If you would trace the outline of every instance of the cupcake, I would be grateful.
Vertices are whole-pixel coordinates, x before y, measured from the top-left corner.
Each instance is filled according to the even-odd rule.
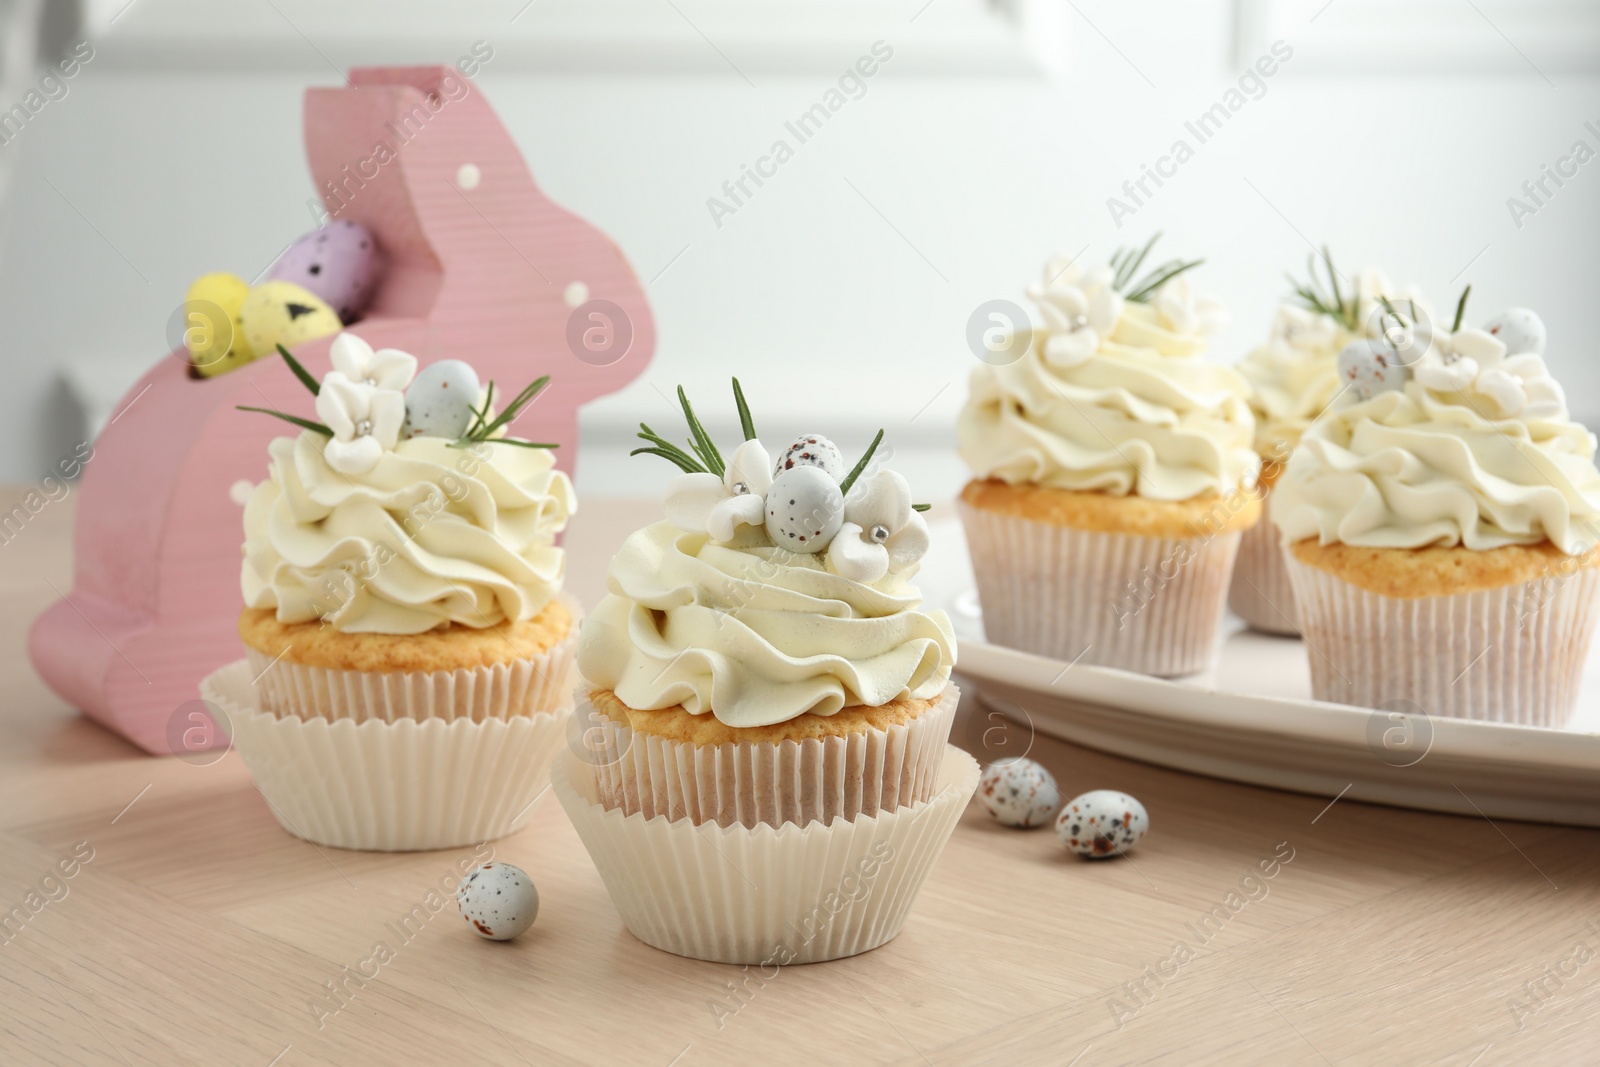
[[[315,395],[316,421],[267,410],[302,429],[269,445],[269,477],[251,490],[244,508],[243,608],[238,624],[247,660],[219,689],[235,742],[284,827],[319,843],[386,850],[452,847],[503,835],[520,825],[541,788],[570,707],[577,605],[561,595],[565,556],[554,541],[576,507],[572,487],[545,445],[507,436],[509,423],[549,380],[540,378],[496,413],[493,381],[482,391],[473,368],[459,360],[440,361],[418,373],[415,357],[393,349],[378,351],[347,332],[331,345],[332,370],[319,384],[285,351],[283,356]]]
[[[1185,675],[1205,669],[1215,656],[1228,585],[1241,534],[1260,519],[1260,503],[1251,490],[1258,467],[1248,385],[1235,369],[1206,361],[1207,335],[1223,328],[1227,314],[1214,300],[1193,295],[1187,273],[1199,262],[1171,261],[1139,276],[1149,245],[1139,252],[1119,252],[1107,266],[1085,271],[1062,256],[1048,263],[1040,284],[1028,290],[1046,321],[1018,360],[976,369],[958,425],[960,454],[976,476],[964,489],[960,502],[989,640],[1038,655],[1165,676]]]
[[[950,681],[956,642],[944,612],[924,610],[912,581],[930,538],[904,476],[871,463],[882,434],[852,468],[828,438],[806,434],[774,458],[761,444],[735,381],[745,440],[725,460],[679,390],[692,442],[687,452],[645,426],[643,452],[667,458],[682,469],[667,490],[663,519],[627,537],[608,569],[608,593],[583,624],[577,661],[588,698],[577,714],[590,725],[587,757],[569,756],[556,771],[556,788],[630,930],[650,945],[697,958],[756,964],[781,948],[786,962],[834,958],[876,947],[896,934],[913,897],[977,783],[977,764],[946,744],[959,695]],[[819,899],[837,897],[819,930]]]
[[[1271,490],[1303,432],[1345,386],[1337,367],[1338,355],[1350,342],[1366,337],[1379,298],[1397,296],[1383,272],[1370,268],[1344,283],[1325,250],[1322,257],[1326,282],[1320,277],[1316,256],[1309,261],[1306,282],[1293,280],[1293,298],[1279,307],[1268,341],[1251,351],[1237,367],[1252,387],[1250,403],[1256,422],[1255,448],[1262,461],[1258,482],[1265,518],[1243,533],[1229,597],[1229,606],[1253,628],[1270,634],[1299,634],[1292,590],[1283,561],[1279,537],[1271,520]]]
[[[1554,727],[1570,718],[1595,624],[1600,581],[1593,550],[1600,513],[1600,475],[1594,464],[1596,437],[1569,417],[1564,395],[1543,361],[1544,329],[1536,314],[1513,308],[1480,328],[1463,328],[1465,292],[1448,331],[1408,305],[1387,304],[1384,334],[1352,343],[1338,357],[1350,390],[1305,432],[1275,492],[1274,518],[1282,532],[1317,699],[1396,711]]]

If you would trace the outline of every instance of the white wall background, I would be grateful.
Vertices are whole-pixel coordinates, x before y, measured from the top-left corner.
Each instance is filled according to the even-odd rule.
[[[166,351],[166,321],[196,273],[224,269],[251,276],[312,222],[299,125],[301,91],[358,62],[451,61],[479,39],[496,49],[479,80],[549,194],[614,236],[647,284],[659,324],[658,357],[641,382],[585,411],[580,489],[599,494],[658,492],[665,465],[624,455],[635,422],[672,419],[661,395],[681,382],[721,410],[729,374],[739,373],[771,433],[824,431],[852,451],[882,424],[925,499],[955,492],[963,474],[951,451],[953,422],[974,360],[963,339],[967,315],[985,299],[1016,298],[1054,248],[1100,258],[1161,228],[1167,252],[1208,258],[1196,279],[1225,298],[1236,316],[1215,357],[1233,361],[1263,333],[1287,270],[1303,270],[1309,242],[1328,242],[1347,271],[1373,261],[1447,305],[1470,280],[1478,319],[1513,303],[1536,307],[1550,326],[1550,358],[1582,418],[1600,424],[1600,363],[1594,357],[1600,162],[1590,162],[1518,229],[1505,201],[1582,138],[1599,151],[1600,23],[1592,3],[1517,4],[1484,0],[1208,0],[1023,2],[992,10],[970,0],[871,0],[857,4],[641,0],[585,6],[561,0],[421,4],[237,0],[118,0],[83,15],[97,57],[0,154],[13,171],[0,225],[0,481],[34,480],[81,438],[83,417],[62,383],[68,373],[112,397]],[[734,216],[716,227],[705,204],[878,39],[895,49],[881,73]],[[1295,55],[1119,232],[1104,201],[1160,154],[1278,37]]]

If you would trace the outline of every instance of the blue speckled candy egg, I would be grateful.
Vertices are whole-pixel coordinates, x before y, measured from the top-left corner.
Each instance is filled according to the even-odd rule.
[[[1127,794],[1113,790],[1095,790],[1072,799],[1063,807],[1056,821],[1056,831],[1062,842],[1069,850],[1090,858],[1103,858],[1130,850],[1142,840],[1149,830],[1149,817],[1143,805]]]
[[[461,360],[450,359],[440,361],[422,368],[405,391],[406,418],[401,433],[401,440],[422,436],[438,437],[454,440],[462,436],[473,421],[472,409],[480,400],[481,389],[478,377],[472,366]]]
[[[816,553],[824,550],[843,525],[844,500],[838,482],[818,466],[802,465],[783,472],[774,480],[765,497],[765,525],[769,539],[775,546],[799,553]]]
[[[1546,328],[1539,315],[1528,309],[1519,307],[1506,310],[1485,324],[1484,329],[1505,344],[1508,356],[1530,352],[1543,354],[1546,343]]]
[[[517,938],[533,925],[539,909],[538,893],[530,877],[521,869],[508,863],[492,862],[476,868],[461,881],[457,891],[458,906],[464,920],[481,936],[487,939],[502,941]]]
[[[365,312],[381,272],[381,263],[376,241],[367,228],[353,221],[340,219],[300,238],[283,253],[270,270],[269,279],[292,282],[313,293],[335,310],[346,325]]]
[[[1037,762],[1027,758],[1013,757],[989,764],[980,779],[977,794],[986,810],[1004,825],[1022,828],[1032,828],[1048,824],[1060,806],[1061,798],[1056,781],[1047,769]]]

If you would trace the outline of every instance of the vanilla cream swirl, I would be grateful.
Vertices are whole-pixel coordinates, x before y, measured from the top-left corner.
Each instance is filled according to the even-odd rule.
[[[1250,402],[1256,421],[1255,450],[1265,458],[1295,446],[1308,426],[1346,385],[1339,377],[1337,364],[1340,351],[1359,336],[1329,317],[1293,307],[1281,307],[1271,340],[1251,351],[1237,367],[1254,388]]]
[[[1487,419],[1470,405],[1441,401],[1415,381],[1402,391],[1383,392],[1366,401],[1336,404],[1306,432],[1274,491],[1273,516],[1288,543],[1310,538],[1367,547],[1410,548],[1459,545],[1476,550],[1549,541],[1565,553],[1579,554],[1594,544],[1600,534],[1600,476],[1594,464],[1596,437],[1583,427],[1566,419]]]
[[[273,608],[284,623],[324,619],[343,633],[416,634],[451,624],[482,628],[534,618],[560,591],[565,569],[565,553],[553,541],[577,506],[571,483],[547,451],[486,442],[458,449],[442,438],[424,436],[402,441],[365,474],[347,475],[334,470],[323,457],[323,438],[308,431],[295,438],[277,438],[269,444],[270,478],[256,486],[246,504],[242,588],[247,607]]]
[[[1048,363],[1040,335],[1022,357],[1010,365],[981,367],[972,374],[969,397],[958,421],[960,454],[977,476],[1070,490],[1088,490],[1174,501],[1231,492],[1258,469],[1248,384],[1235,369],[1204,360],[1207,341],[1198,333],[1179,333],[1167,328],[1150,305],[1129,302],[1111,332],[1084,361],[1065,368]]]
[[[609,593],[582,624],[578,669],[591,687],[611,690],[632,709],[653,710],[682,705],[690,714],[712,714],[729,727],[748,728],[784,722],[807,712],[826,716],[852,705],[881,705],[901,696],[935,699],[947,684],[955,658],[955,637],[943,611],[922,612],[920,593],[905,582],[911,571],[868,585],[828,572],[819,556],[792,553],[751,537],[748,544],[719,544],[703,532],[688,532],[660,521],[629,536],[613,560],[608,575]]]

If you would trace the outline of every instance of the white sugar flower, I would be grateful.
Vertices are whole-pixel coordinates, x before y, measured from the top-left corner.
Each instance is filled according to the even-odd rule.
[[[363,382],[350,380],[345,373],[335,370],[325,376],[315,403],[318,418],[334,432],[324,446],[324,456],[330,466],[343,474],[358,475],[370,471],[384,454],[395,447],[405,416],[404,394],[398,390],[376,388]]]
[[[679,474],[668,485],[664,502],[665,515],[674,525],[687,530],[708,532],[717,542],[731,541],[739,525],[759,526],[763,524],[765,495],[772,483],[772,460],[758,440],[747,440],[728,459],[723,477],[704,472]]]
[[[1195,296],[1186,275],[1181,274],[1167,281],[1155,294],[1154,303],[1163,323],[1175,333],[1184,334],[1200,333],[1213,336],[1225,329],[1231,321],[1231,316],[1221,302],[1212,296]]]
[[[375,351],[364,339],[347,332],[337,335],[330,348],[330,359],[334,370],[341,373],[352,382],[383,389],[403,391],[413,380],[417,369],[416,357],[397,349],[383,349]]]
[[[828,547],[827,566],[834,573],[857,582],[872,583],[892,572],[900,572],[919,562],[929,547],[929,533],[923,517],[913,509],[910,488],[905,478],[895,471],[882,470],[857,484],[845,503],[845,522]]]
[[[1085,272],[1065,257],[1056,256],[1047,264],[1043,283],[1028,287],[1028,296],[1036,302],[1045,321],[1047,333],[1043,354],[1049,364],[1062,368],[1074,366],[1090,358],[1103,338],[1113,330],[1124,309],[1124,299],[1112,286],[1112,271],[1106,266]]]

